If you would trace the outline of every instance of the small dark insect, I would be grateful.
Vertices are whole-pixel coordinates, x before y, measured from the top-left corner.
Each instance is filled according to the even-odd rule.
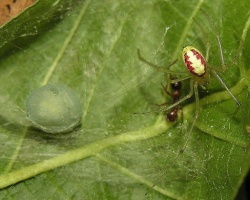
[[[181,95],[181,91],[182,83],[180,81],[172,83],[170,82],[172,81],[168,81],[168,83],[166,86],[162,85],[163,88],[167,95],[168,94],[172,99],[172,104],[178,102],[180,99]],[[169,122],[173,122],[177,121],[178,117],[178,111],[182,108],[178,105],[174,107],[167,112],[165,117]],[[171,76],[167,79],[172,80],[173,80],[177,79]],[[168,91],[168,85],[170,83],[171,92]],[[165,105],[170,103],[168,102],[164,103],[160,105]]]

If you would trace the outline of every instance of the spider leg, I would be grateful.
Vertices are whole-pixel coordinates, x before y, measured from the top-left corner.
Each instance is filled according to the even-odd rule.
[[[227,68],[225,63],[225,59],[224,58],[222,45],[221,41],[220,36],[216,30],[216,29],[212,20],[207,14],[204,10],[201,10],[201,11],[207,19],[210,25],[212,30],[216,37],[219,49],[219,51],[221,62],[221,68],[219,69],[211,68],[210,72],[212,72],[227,91],[234,100],[239,107],[241,105],[237,98],[235,97],[227,86],[222,79],[218,74],[216,71],[225,72]]]
[[[199,116],[200,107],[199,102],[198,88],[198,84],[196,81],[193,86],[193,88],[195,96],[196,104],[195,113],[191,127],[186,137],[185,143],[184,144],[181,150],[180,149],[180,154],[182,154],[185,150],[188,143],[191,137],[192,133],[192,131],[197,120]]]
[[[163,111],[167,111],[177,106],[184,101],[188,99],[193,95],[194,91],[194,86],[193,88],[194,83],[193,79],[190,79],[190,92],[188,94],[178,101],[169,106],[165,107],[167,106],[165,106],[159,110],[160,112]]]
[[[133,114],[147,114],[154,113],[165,112],[177,106],[184,101],[190,98],[190,96],[191,98],[194,92],[194,86],[193,88],[194,83],[193,79],[190,79],[190,92],[188,94],[178,101],[169,106],[162,106],[162,108],[159,108],[161,109],[145,112],[136,112]]]
[[[175,83],[183,81],[191,78],[190,76],[186,76],[188,77],[179,78],[170,80],[170,83]]]
[[[197,88],[198,84],[196,81],[195,84],[191,78],[190,83],[190,93],[182,99],[180,100],[181,102],[189,98],[195,93],[196,103],[196,110],[194,120],[190,130],[189,131],[187,137],[187,139],[184,145],[177,155],[175,157],[172,163],[168,168],[171,168],[175,163],[175,162],[179,156],[183,153],[187,145],[188,141],[190,137],[195,123],[199,115],[199,101],[198,90]],[[164,176],[168,171],[167,168],[161,175],[160,177],[145,194],[146,196],[150,190],[151,191],[154,187],[156,185],[162,180]]]
[[[209,16],[205,11],[201,9],[201,11],[207,19],[214,34],[217,40],[218,45],[219,49],[220,58],[221,60],[222,71],[225,71],[227,68],[225,64],[225,60],[224,58],[222,45],[219,33],[217,32],[214,24],[212,20]]]
[[[229,88],[228,88],[224,82],[220,77],[215,70],[212,70],[213,73],[224,87],[234,100],[237,104],[239,107],[241,105],[237,98],[233,95]]]
[[[139,60],[140,60],[145,63],[149,65],[159,71],[161,71],[165,73],[167,73],[179,75],[186,74],[185,72],[175,72],[168,69],[171,66],[175,64],[178,60],[179,59],[177,59],[170,64],[169,66],[165,67],[160,66],[156,65],[153,63],[152,63],[141,56],[140,51],[141,50],[137,49],[137,52]]]

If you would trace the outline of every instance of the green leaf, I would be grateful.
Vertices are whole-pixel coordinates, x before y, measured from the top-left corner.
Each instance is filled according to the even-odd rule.
[[[248,32],[250,21],[247,1],[226,0],[222,1],[165,1],[161,0],[141,1],[62,1],[39,1],[0,29],[1,40],[0,82],[2,87],[0,95],[0,139],[1,145],[0,156],[0,199],[224,199],[234,199],[250,166],[249,137],[250,116],[249,107],[249,89],[250,81],[249,60],[249,39]],[[208,63],[209,67],[221,67],[221,62],[217,40],[208,20],[199,9],[206,12],[213,22],[216,31],[221,37],[224,56],[228,70],[220,75],[241,103],[240,109],[214,76],[206,91],[199,89],[200,103],[200,116],[190,132],[195,111],[195,99],[191,98],[182,104],[183,120],[180,115],[177,123],[170,123],[165,120],[164,113],[134,114],[136,112],[147,112],[149,105],[172,101],[162,93],[161,83],[166,84],[167,80],[164,74],[139,61],[137,54],[138,47],[143,57],[158,65],[166,66],[178,58],[178,62],[173,66],[172,70],[185,71],[181,58],[182,46],[191,45],[205,53],[209,43]],[[80,97],[83,107],[82,126],[73,132],[52,137],[29,126],[25,111],[25,99],[32,91],[49,83],[63,83],[72,88]],[[189,92],[189,82],[183,81],[183,96]],[[186,141],[189,133],[191,133],[187,146],[182,154],[179,153]],[[40,17],[41,12],[47,17]],[[20,30],[20,25],[26,28]]]

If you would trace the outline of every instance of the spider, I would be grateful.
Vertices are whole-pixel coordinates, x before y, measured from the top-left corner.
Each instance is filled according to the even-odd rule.
[[[241,105],[237,98],[235,97],[222,79],[218,74],[215,68],[210,68],[208,71],[208,66],[204,56],[199,50],[192,46],[185,46],[182,51],[182,58],[185,66],[187,70],[186,72],[176,72],[160,66],[156,65],[142,57],[139,49],[137,50],[138,58],[143,62],[149,65],[157,70],[168,74],[171,76],[182,75],[186,75],[186,76],[179,78],[170,79],[171,85],[176,83],[180,83],[181,81],[189,79],[190,81],[190,92],[184,97],[173,102],[173,104],[168,106],[163,106],[158,112],[164,111],[165,112],[175,108],[184,101],[190,98],[194,95],[195,96],[196,104],[195,112],[191,126],[191,127],[187,135],[187,138],[180,152],[183,153],[187,145],[191,135],[194,126],[199,116],[199,108],[200,110],[199,101],[198,86],[201,86],[201,88],[205,89],[205,87],[209,82],[210,78],[210,74],[214,75],[231,96],[238,106]],[[222,69],[217,70],[223,72],[227,69],[225,64],[220,36],[216,34],[217,41],[218,43],[221,60]],[[214,29],[212,22],[208,16],[206,16],[208,19],[212,28]],[[170,66],[176,63],[177,61],[176,59]]]
[[[173,165],[175,160],[184,152],[187,145],[191,136],[194,126],[199,116],[199,112],[200,108],[199,101],[198,87],[199,85],[202,89],[206,89],[206,85],[208,84],[210,79],[210,75],[214,75],[231,96],[238,106],[240,106],[240,103],[236,97],[232,93],[214,68],[207,65],[207,61],[203,55],[199,50],[192,46],[184,46],[182,52],[182,59],[186,68],[186,72],[176,72],[169,69],[170,66],[175,64],[178,61],[176,60],[166,68],[156,65],[142,57],[139,49],[137,50],[138,58],[143,62],[149,65],[157,70],[165,73],[168,75],[172,90],[172,94],[167,91],[164,86],[164,90],[173,98],[172,105],[166,105],[167,103],[163,104],[164,106],[156,112],[167,112],[167,118],[170,122],[173,119],[174,122],[178,117],[176,114],[180,104],[194,95],[195,97],[195,111],[192,123],[188,132],[186,136],[185,142],[179,152],[174,159]],[[221,62],[221,68],[217,70],[224,72],[227,68],[225,64],[224,58],[221,41],[220,37],[216,30],[212,21],[206,13],[202,11],[205,16],[208,20],[211,27],[216,37],[218,45]],[[176,83],[181,84],[181,82],[190,79],[190,91],[187,95],[180,99],[180,94],[177,95],[177,99],[175,100],[173,95],[175,90],[173,85]],[[162,175],[152,186],[150,190],[161,180],[166,172],[166,170]],[[196,22],[201,29],[203,28]],[[181,78],[172,78],[177,76]],[[180,92],[180,88],[176,90]]]
[[[171,84],[179,83],[184,80],[190,79],[190,91],[187,95],[175,102],[169,106],[165,106],[158,111],[167,111],[171,109],[176,108],[179,104],[195,95],[196,105],[195,116],[194,114],[193,122],[187,136],[187,139],[181,151],[183,152],[187,144],[194,126],[199,116],[199,105],[198,84],[203,88],[209,83],[210,73],[213,73],[228,92],[237,104],[240,107],[240,103],[236,97],[232,93],[224,82],[213,68],[207,71],[207,64],[205,59],[201,52],[195,48],[191,46],[187,46],[183,48],[182,55],[183,60],[185,65],[187,69],[187,76],[185,77],[170,80]],[[160,71],[165,71],[163,72],[168,73],[171,75],[177,75],[184,74],[181,72],[175,72],[156,65],[150,62],[141,56],[139,48],[138,51],[138,56],[140,60],[155,68]],[[220,49],[221,56],[223,56],[222,52],[222,48],[219,36],[217,36]],[[221,57],[223,69],[225,66],[224,61],[224,57]]]
[[[214,33],[216,37],[219,48],[220,57],[221,61],[221,69],[216,69],[212,67],[209,69],[205,58],[199,50],[192,46],[185,46],[182,51],[182,57],[184,64],[186,68],[186,72],[176,72],[166,68],[156,65],[142,57],[139,48],[137,52],[139,60],[149,65],[159,71],[161,71],[167,74],[171,77],[182,76],[181,78],[175,78],[169,79],[172,88],[173,90],[173,84],[177,83],[181,83],[181,81],[190,79],[190,91],[187,95],[180,99],[178,94],[178,100],[173,100],[172,105],[168,105],[164,104],[162,108],[157,111],[158,112],[165,111],[163,112],[169,111],[170,117],[166,117],[171,120],[173,116],[173,121],[177,119],[177,114],[175,117],[175,112],[179,105],[186,100],[190,98],[194,95],[196,103],[195,106],[195,111],[192,124],[186,136],[186,140],[179,153],[175,158],[174,161],[183,153],[189,141],[192,131],[197,120],[199,116],[199,108],[200,110],[199,101],[198,86],[201,86],[201,88],[205,89],[205,87],[209,82],[211,73],[215,76],[231,96],[238,106],[240,106],[240,103],[236,97],[232,93],[217,72],[218,71],[224,72],[227,68],[225,64],[222,47],[220,36],[216,32],[213,24],[211,19],[204,13],[203,13],[207,18]],[[157,184],[166,172],[166,170],[162,175],[160,179],[153,185],[151,189]],[[167,93],[174,98],[171,93],[170,93],[165,89],[166,93]],[[175,64],[176,62],[175,60],[171,65]]]

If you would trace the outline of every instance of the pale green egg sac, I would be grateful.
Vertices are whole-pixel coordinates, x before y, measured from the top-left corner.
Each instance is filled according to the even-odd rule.
[[[26,105],[26,109],[28,117],[32,125],[33,126],[45,132],[52,133],[56,133],[69,132],[73,130],[76,126],[80,124],[81,120],[82,112],[82,106],[80,101],[76,93],[71,89],[67,86],[63,84],[49,84],[37,89],[30,94],[27,98]]]

